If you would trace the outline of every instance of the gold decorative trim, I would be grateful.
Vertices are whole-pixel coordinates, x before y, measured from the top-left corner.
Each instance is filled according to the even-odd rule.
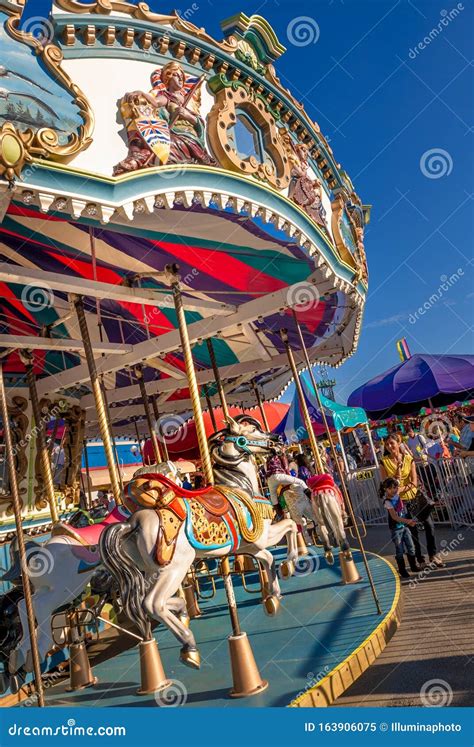
[[[348,264],[356,270],[353,280],[358,281],[362,280],[367,281],[368,277],[367,263],[364,245],[364,230],[362,226],[358,226],[356,222],[346,207],[346,196],[342,191],[334,199],[331,204],[332,210],[331,225],[336,247],[342,259]],[[341,230],[341,222],[345,212],[350,224],[356,248],[356,256],[352,255],[345,242]],[[352,196],[357,197],[354,192]]]
[[[135,19],[160,24],[168,24],[173,28],[188,34],[219,48],[223,51],[233,53],[237,48],[237,41],[232,38],[219,42],[206,33],[205,29],[199,27],[179,16],[176,11],[168,15],[153,13],[146,2],[140,2],[136,5],[122,0],[98,0],[85,4],[76,0],[56,0],[57,5],[66,12],[81,14],[99,14],[106,15],[116,12],[124,13]]]
[[[30,33],[26,33],[19,28],[23,8],[19,7],[16,11],[7,11],[10,15],[5,24],[6,30],[13,39],[32,48],[41,59],[48,71],[52,73],[55,81],[65,88],[72,96],[72,101],[78,108],[84,123],[79,126],[79,131],[71,134],[66,144],[60,146],[57,132],[50,128],[41,128],[34,132],[30,129],[20,135],[23,140],[24,149],[28,157],[24,157],[23,164],[31,154],[45,157],[50,156],[54,159],[60,160],[67,160],[91,144],[94,125],[94,115],[87,99],[81,90],[61,67],[63,56],[62,51],[52,43],[44,45]]]
[[[26,493],[26,488],[20,485],[27,475],[28,463],[26,452],[29,441],[26,435],[29,422],[28,417],[25,412],[27,410],[28,402],[24,397],[14,396],[8,406],[11,422],[11,431],[15,455],[17,478],[21,494]],[[8,501],[14,501],[11,493],[0,495],[0,502]],[[5,514],[9,515],[13,514],[13,502],[7,506]]]
[[[384,561],[389,567],[395,577],[396,589],[394,599],[389,611],[375,629],[349,656],[317,683],[290,702],[289,707],[328,707],[349,688],[369,667],[382,652],[397,630],[401,620],[401,611],[402,605],[400,580],[393,567],[381,556],[375,553],[370,554]]]
[[[208,139],[215,158],[223,168],[241,174],[254,176],[269,183],[273,187],[281,191],[289,186],[291,165],[283,142],[276,124],[275,117],[262,99],[253,90],[237,82],[231,83],[222,76],[218,76],[219,80],[215,87],[209,82],[215,93],[215,102],[207,117]],[[265,150],[274,163],[262,163],[253,156],[244,157],[239,155],[229,137],[229,130],[237,121],[237,109],[243,110],[254,123],[256,129],[260,129]]]
[[[3,177],[10,182],[14,181],[15,177],[19,177],[25,163],[31,162],[33,150],[31,146],[34,135],[33,131],[29,129],[23,132],[17,131],[12,122],[4,122],[0,130],[0,177]]]

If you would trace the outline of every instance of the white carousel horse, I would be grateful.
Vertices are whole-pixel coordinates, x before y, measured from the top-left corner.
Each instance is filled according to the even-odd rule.
[[[314,515],[322,537],[326,560],[331,566],[334,562],[334,557],[328,529],[332,531],[334,537],[342,552],[346,553],[351,549],[347,540],[344,522],[345,512],[343,498],[331,475],[312,475],[308,480],[308,486],[311,491],[311,503]]]
[[[195,558],[222,558],[232,552],[250,554],[260,561],[268,575],[270,594],[278,599],[281,595],[273,554],[267,549],[277,544],[286,534],[288,542],[288,563],[297,561],[296,524],[289,518],[273,524],[273,509],[270,502],[260,497],[256,469],[251,458],[252,454],[269,453],[275,439],[262,431],[259,422],[242,414],[235,419],[229,418],[227,428],[213,435],[210,442],[216,485],[197,491],[179,489],[163,477],[151,472],[130,482],[124,502],[135,512],[127,522],[107,528],[100,538],[100,551],[104,565],[115,578],[121,591],[124,611],[138,626],[144,639],[150,637],[150,618],[162,621],[182,644],[180,659],[189,666],[199,669],[200,659],[193,633],[184,622],[185,601],[176,594]]]
[[[119,506],[114,509],[102,522],[79,528],[61,522],[53,528],[51,538],[45,543],[27,541],[27,552],[29,576],[33,593],[32,599],[37,623],[37,637],[40,660],[44,660],[53,645],[51,626],[51,617],[57,609],[71,604],[76,598],[80,597],[101,563],[98,545],[100,535],[106,526],[126,520],[130,515],[129,511]],[[23,634],[18,644],[11,653],[9,663],[9,671],[13,674],[23,667],[25,671],[32,671],[31,648],[25,601],[21,598],[18,608]],[[17,582],[20,576],[18,552],[13,542],[10,549],[12,562],[10,569],[1,577],[6,581]],[[145,468],[169,475],[173,480],[178,480],[178,470],[171,461]],[[140,468],[134,475],[142,472],[144,468]]]

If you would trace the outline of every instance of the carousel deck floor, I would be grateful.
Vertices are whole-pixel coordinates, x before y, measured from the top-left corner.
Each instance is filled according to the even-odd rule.
[[[155,630],[166,676],[178,682],[177,691],[185,693],[185,705],[189,707],[210,706],[230,707],[255,706],[321,706],[330,704],[375,660],[395,631],[398,623],[399,583],[391,566],[378,555],[367,554],[382,609],[382,616],[377,613],[360,554],[353,552],[362,581],[352,585],[341,585],[339,564],[328,566],[320,549],[310,548],[311,556],[300,560],[299,574],[281,582],[284,595],[279,614],[272,618],[264,614],[259,595],[246,593],[237,576],[233,576],[242,629],[248,634],[261,675],[270,683],[266,691],[252,697],[235,699],[228,696],[232,683],[227,638],[230,632],[230,621],[221,579],[217,579],[217,593],[213,600],[200,602],[204,615],[191,623],[202,658],[201,671],[192,670],[179,663],[179,645],[169,631],[160,626]],[[69,694],[64,683],[48,690],[45,697],[49,706],[106,706],[110,707],[137,706],[157,707],[154,695],[138,696],[136,692],[140,679],[138,649],[133,647],[93,667],[99,682],[96,686]],[[283,560],[286,550],[276,549],[277,560]],[[169,692],[171,701],[176,688]],[[166,704],[166,693],[162,698]]]

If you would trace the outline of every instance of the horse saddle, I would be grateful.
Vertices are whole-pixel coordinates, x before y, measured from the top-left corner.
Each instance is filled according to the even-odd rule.
[[[179,532],[183,523],[190,514],[199,520],[187,522],[188,538],[195,547],[203,545],[207,546],[224,544],[226,540],[231,541],[234,537],[234,532],[230,536],[227,527],[235,525],[236,518],[234,508],[222,489],[212,486],[197,490],[187,490],[177,485],[164,475],[158,474],[142,474],[128,484],[125,496],[125,503],[132,512],[141,508],[153,508],[159,516],[160,526],[156,547],[156,560],[159,565],[168,565],[173,557]]]

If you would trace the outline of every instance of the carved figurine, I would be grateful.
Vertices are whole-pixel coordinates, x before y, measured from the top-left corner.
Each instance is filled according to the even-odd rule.
[[[308,174],[308,147],[302,143],[293,143],[289,135],[285,139],[288,149],[290,159],[292,163],[291,178],[289,189],[289,197],[306,212],[323,230],[329,237],[329,233],[326,221],[326,212],[322,203],[322,187],[319,180],[311,178]]]
[[[173,61],[152,73],[151,78],[152,89],[149,93],[134,91],[126,94],[121,101],[120,110],[126,124],[129,150],[127,156],[114,167],[113,173],[116,175],[156,165],[183,163],[198,163],[208,165],[217,165],[205,148],[205,132],[204,121],[199,115],[199,90],[203,79],[187,76],[179,63]]]

